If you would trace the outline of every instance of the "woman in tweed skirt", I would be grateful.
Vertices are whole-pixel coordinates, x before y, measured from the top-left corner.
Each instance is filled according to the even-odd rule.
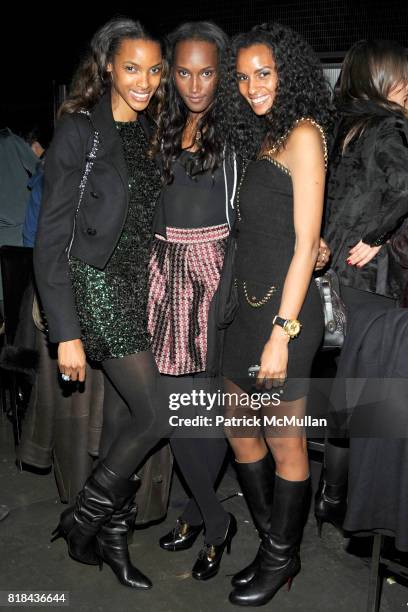
[[[228,108],[228,94],[231,85],[228,81],[227,56],[228,38],[215,24],[201,22],[182,25],[169,36],[169,53],[170,73],[165,105],[159,124],[156,147],[163,165],[164,185],[156,217],[155,232],[149,272],[148,326],[152,337],[152,349],[160,372],[164,375],[169,389],[190,391],[208,386],[209,380],[205,378],[208,312],[210,303],[219,281],[226,243],[233,216],[233,202],[237,179],[237,165],[234,157],[225,154],[233,120]],[[214,485],[226,455],[227,445],[224,438],[189,438],[172,436],[171,446],[182,474],[191,492],[191,496],[174,529],[160,539],[161,548],[170,551],[184,550],[191,547],[201,531],[205,531],[204,545],[193,568],[192,577],[206,581],[218,572],[223,552],[236,532],[236,519],[224,510],[215,493]]]

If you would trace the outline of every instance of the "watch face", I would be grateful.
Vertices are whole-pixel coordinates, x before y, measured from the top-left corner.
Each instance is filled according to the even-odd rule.
[[[288,334],[292,337],[296,336],[300,333],[301,326],[300,322],[296,320],[291,320],[285,325]]]

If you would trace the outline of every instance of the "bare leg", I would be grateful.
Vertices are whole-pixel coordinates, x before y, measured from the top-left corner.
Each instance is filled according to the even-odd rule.
[[[268,451],[268,448],[263,437],[262,431],[256,428],[233,428],[225,427],[227,437],[235,455],[236,461],[242,463],[249,463],[258,461],[264,457]],[[240,402],[247,394],[238,385],[225,378],[225,392],[231,394],[231,401],[229,405],[226,409],[225,416],[227,418],[235,416],[240,416],[249,415],[254,412],[250,408],[246,409],[242,408]]]
[[[269,427],[265,429],[266,442],[273,455],[276,465],[276,473],[282,478],[293,481],[302,481],[308,478],[309,474],[309,466],[307,450],[307,443],[305,433],[302,427],[292,426],[284,427]],[[306,404],[306,398],[305,397],[292,401],[287,401],[283,402],[277,407],[272,406],[264,409],[264,414],[274,414],[278,417],[288,416],[289,418],[294,417],[299,420],[305,416]]]

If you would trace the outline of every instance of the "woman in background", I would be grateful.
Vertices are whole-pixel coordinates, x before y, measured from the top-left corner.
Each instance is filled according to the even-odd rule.
[[[395,42],[362,40],[352,46],[344,60],[335,97],[339,118],[331,160],[327,191],[327,206],[324,236],[332,252],[333,267],[339,277],[341,296],[347,308],[347,317],[350,322],[355,312],[364,309],[368,311],[392,309],[402,300],[405,282],[397,261],[386,243],[395,233],[408,211],[408,118],[407,113],[408,87],[408,54]],[[320,534],[323,522],[329,522],[341,529],[347,506],[347,475],[349,455],[348,445],[340,440],[327,440],[322,474],[315,502],[315,514]]]

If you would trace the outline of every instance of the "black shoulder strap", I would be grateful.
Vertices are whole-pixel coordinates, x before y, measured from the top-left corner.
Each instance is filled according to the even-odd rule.
[[[87,110],[81,110],[76,113],[78,119],[83,116],[83,120],[79,120],[78,125],[80,130],[84,145],[85,161],[87,161],[92,150],[93,145],[94,141],[94,137],[97,131],[92,121],[91,113]]]

